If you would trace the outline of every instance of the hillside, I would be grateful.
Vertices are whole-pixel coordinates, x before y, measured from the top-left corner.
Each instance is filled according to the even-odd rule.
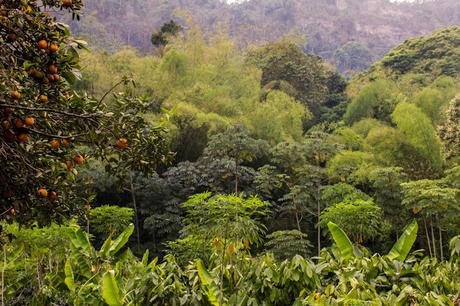
[[[172,18],[181,21],[177,15],[178,10],[187,10],[206,32],[214,32],[218,24],[227,24],[231,35],[243,45],[274,40],[289,33],[296,33],[305,36],[308,42],[305,50],[319,55],[338,66],[339,71],[362,70],[374,61],[380,58],[389,50],[407,38],[429,33],[438,28],[460,24],[460,2],[456,0],[440,0],[417,3],[393,3],[386,0],[329,0],[325,1],[307,0],[254,0],[237,4],[227,4],[217,0],[173,0],[169,1],[159,0],[131,1],[107,0],[86,0],[85,12],[80,23],[72,23],[73,31],[89,39],[94,45],[110,50],[119,49],[128,44],[146,52],[151,49],[150,36],[155,29]]]
[[[415,87],[423,87],[428,85],[440,77],[460,78],[460,26],[454,26],[439,30],[427,35],[409,39],[386,54],[381,61],[374,63],[370,69],[358,75],[350,82],[348,91],[352,96],[359,92],[363,86],[374,80],[385,78],[394,81],[399,81],[403,83],[411,83]]]

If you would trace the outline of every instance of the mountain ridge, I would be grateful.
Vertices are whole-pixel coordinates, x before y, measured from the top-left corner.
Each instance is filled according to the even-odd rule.
[[[119,49],[124,45],[132,46],[143,52],[150,52],[152,47],[150,41],[151,33],[159,28],[163,23],[175,18],[179,23],[186,24],[176,14],[178,10],[187,10],[205,32],[214,32],[217,24],[226,24],[231,37],[237,40],[241,45],[258,44],[275,40],[290,33],[295,33],[306,37],[307,43],[305,50],[321,56],[338,67],[342,72],[363,70],[391,49],[410,37],[427,34],[439,28],[460,24],[460,0],[440,0],[418,3],[393,3],[387,0],[325,0],[320,2],[309,0],[255,0],[239,3],[228,4],[221,1],[203,0],[152,0],[125,2],[117,0],[86,0],[86,12],[93,12],[83,16],[81,23],[71,23],[74,32],[85,37],[101,48],[111,51]]]

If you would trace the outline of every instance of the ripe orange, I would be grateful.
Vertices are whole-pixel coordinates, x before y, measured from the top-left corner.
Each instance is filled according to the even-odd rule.
[[[58,45],[54,43],[51,43],[48,49],[51,53],[54,53],[58,51],[59,49]]]
[[[53,74],[53,78],[55,82],[56,80],[56,82],[60,80],[60,76],[57,74]]]
[[[6,120],[5,120],[3,121],[2,121],[1,125],[4,130],[8,130],[11,126],[11,125],[10,121]]]
[[[71,160],[67,160],[69,161],[66,161],[66,166],[68,170],[74,169],[73,168],[73,162]]]
[[[39,98],[40,102],[44,103],[48,102],[48,97],[45,95],[40,95]]]
[[[3,113],[4,117],[8,117],[9,115],[13,113],[13,109],[8,107],[6,107],[5,109],[4,107]]]
[[[121,138],[116,141],[116,147],[120,149],[124,149],[128,147],[128,140],[125,138]]]
[[[50,74],[56,74],[58,73],[58,69],[56,65],[52,64],[54,65],[50,65],[48,71]]]
[[[19,143],[23,143],[27,141],[28,137],[26,133],[20,133],[17,138]]]
[[[81,155],[76,156],[74,157],[74,161],[78,164],[83,164],[84,162],[84,157]]]
[[[61,145],[65,147],[67,147],[71,144],[70,143],[68,139],[62,139],[61,141]]]
[[[21,95],[19,91],[11,91],[10,93],[10,97],[17,100],[18,99],[20,99]]]
[[[29,126],[33,126],[35,124],[35,120],[34,117],[30,116],[26,117],[24,121],[25,125]]]
[[[48,42],[45,40],[40,40],[38,43],[40,49],[47,49],[48,47]]]
[[[24,123],[21,119],[17,118],[15,119],[14,119],[13,123],[15,127],[19,129],[19,128],[23,128],[24,127]]]
[[[60,148],[60,144],[59,141],[55,140],[57,139],[52,139],[50,142],[50,144],[52,148],[52,149],[56,150]]]
[[[62,4],[64,8],[68,8],[72,6],[72,0],[63,0],[63,4]]]
[[[55,201],[57,198],[57,193],[55,191],[51,191],[49,194],[49,198],[51,201]]]
[[[43,197],[48,197],[48,191],[43,187],[41,187],[37,192],[38,196]]]

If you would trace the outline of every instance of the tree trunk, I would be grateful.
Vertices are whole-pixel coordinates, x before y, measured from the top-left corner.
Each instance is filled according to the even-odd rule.
[[[239,163],[238,158],[239,157],[235,158],[235,195],[238,195],[238,185],[239,175],[238,170],[239,172]],[[238,154],[236,155],[239,155],[239,151]]]
[[[225,255],[227,243],[227,239],[224,239],[221,261],[220,274],[220,285],[219,302],[219,306],[222,306],[223,304],[223,285],[224,271],[224,267]]]
[[[319,197],[319,189],[318,191],[317,208],[317,240],[318,252],[318,256],[320,256],[321,246],[321,229],[319,225],[320,221],[321,211],[321,207]]]
[[[426,238],[427,240],[428,248],[430,256],[431,257],[433,257],[431,246],[431,243],[429,234],[427,226],[426,217],[423,218],[424,222],[424,226]]]
[[[438,225],[439,237],[440,256],[440,259],[443,260],[443,245],[442,230],[440,225],[439,216],[437,216]]]
[[[437,257],[436,240],[434,232],[433,221],[431,216],[430,218],[431,235],[432,240],[433,250],[434,257]]]
[[[135,224],[136,234],[137,250],[140,251],[140,241],[139,224],[138,213],[136,200],[135,193],[134,185],[133,180],[132,173],[130,173],[130,184],[132,200],[134,209],[135,217]]]
[[[300,233],[302,233],[300,223],[299,214],[298,216],[298,211],[295,212],[295,213],[297,228]],[[302,240],[303,240],[301,235],[300,238]]]

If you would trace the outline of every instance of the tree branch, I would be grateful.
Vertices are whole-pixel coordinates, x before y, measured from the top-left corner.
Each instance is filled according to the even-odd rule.
[[[45,112],[56,113],[64,115],[71,117],[83,118],[86,119],[94,117],[104,117],[104,115],[102,114],[79,114],[63,111],[53,109],[45,108],[41,109],[32,107],[28,107],[16,105],[4,104],[0,104],[0,107],[4,107],[5,108],[7,107],[15,109],[20,109],[38,112]]]
[[[95,108],[99,108],[104,99],[108,96],[107,95],[111,93],[114,89],[126,81],[123,79],[122,79],[109,89],[102,97],[99,101]]]

